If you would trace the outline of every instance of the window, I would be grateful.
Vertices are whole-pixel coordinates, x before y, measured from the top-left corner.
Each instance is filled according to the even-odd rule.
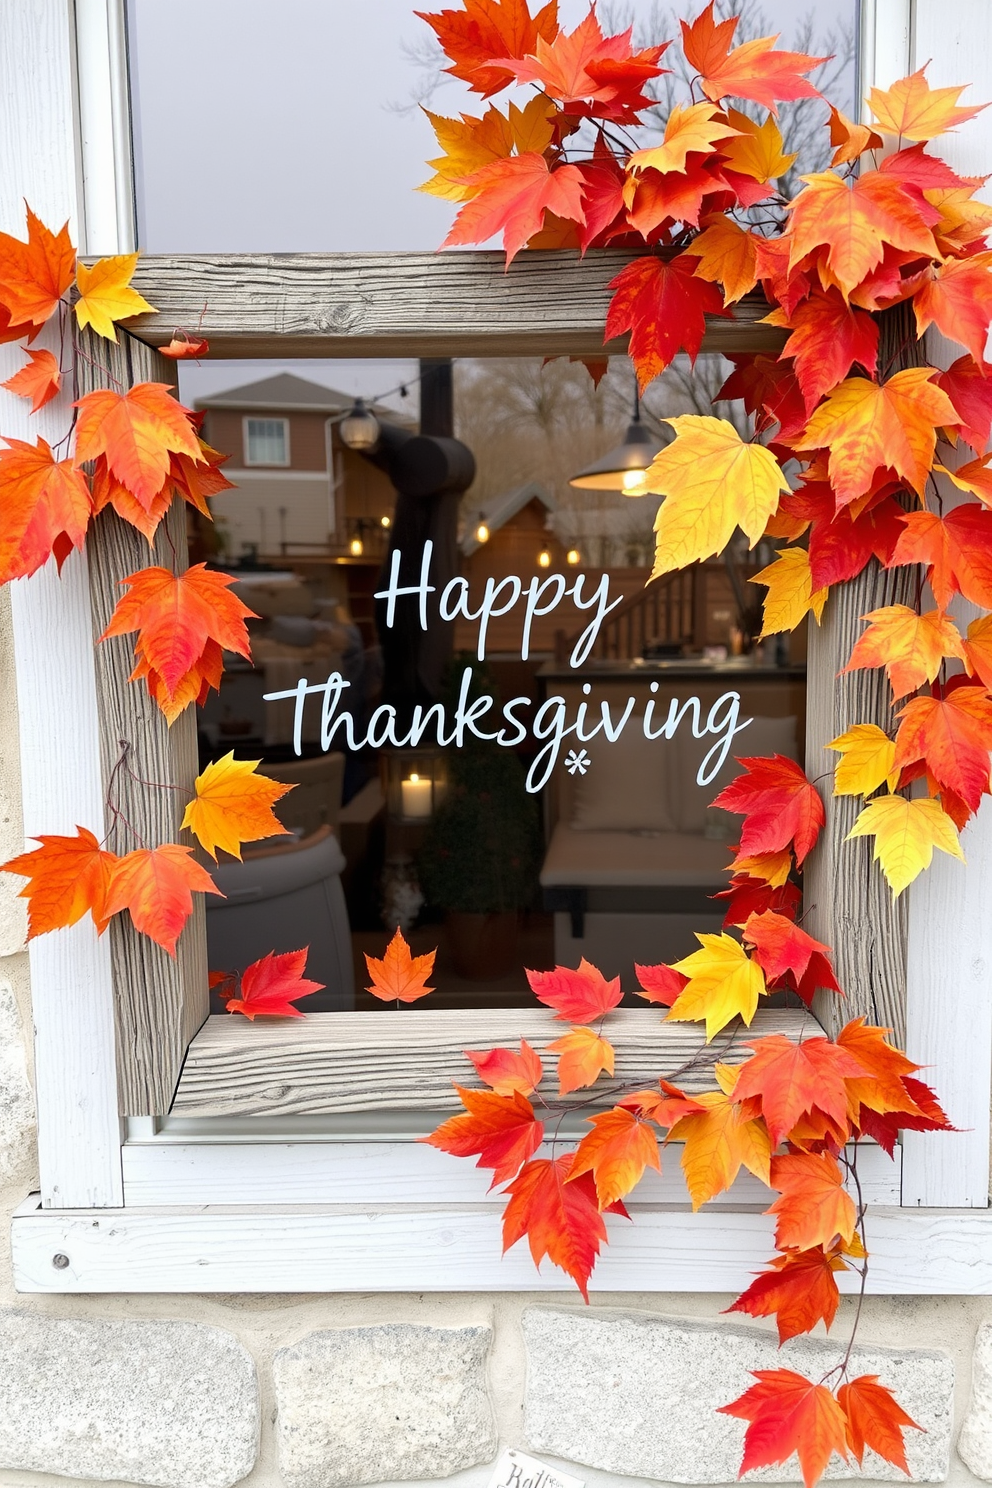
[[[259,466],[268,465],[289,466],[289,438],[288,419],[249,418],[244,420],[244,457],[246,466]]]

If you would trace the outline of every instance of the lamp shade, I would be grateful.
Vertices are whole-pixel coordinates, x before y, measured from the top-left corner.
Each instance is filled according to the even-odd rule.
[[[672,438],[657,438],[636,418],[628,427],[622,443],[571,477],[568,483],[574,488],[588,490],[604,490],[625,491],[638,486],[655,456]]]
[[[373,414],[366,409],[363,399],[357,398],[352,409],[341,421],[339,428],[339,435],[346,447],[357,452],[368,451],[374,448],[379,439],[380,431],[379,423]]]

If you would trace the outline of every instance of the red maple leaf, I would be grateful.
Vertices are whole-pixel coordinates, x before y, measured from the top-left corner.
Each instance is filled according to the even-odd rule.
[[[770,1263],[771,1269],[758,1275],[746,1290],[726,1311],[745,1313],[753,1317],[775,1316],[781,1345],[793,1337],[809,1332],[821,1320],[829,1330],[835,1316],[839,1302],[839,1290],[834,1274],[847,1269],[839,1254],[817,1247],[777,1256]]]
[[[526,971],[529,984],[539,1001],[555,1009],[558,1018],[579,1024],[588,1024],[600,1018],[618,1006],[623,997],[619,976],[608,981],[596,967],[582,958],[577,970],[557,965],[553,971]]]
[[[491,1187],[507,1182],[535,1152],[543,1137],[543,1125],[535,1118],[532,1104],[518,1090],[506,1096],[489,1091],[470,1090],[455,1086],[467,1112],[449,1118],[423,1141],[455,1156],[478,1155],[477,1167],[494,1169]]]
[[[47,932],[73,925],[89,910],[101,934],[109,918],[105,906],[111,871],[117,860],[116,855],[102,849],[93,832],[77,826],[75,836],[40,835],[37,839],[41,845],[0,865],[0,870],[29,879],[19,896],[28,900],[28,940]]]
[[[920,697],[911,700],[898,716],[902,719],[896,738],[895,768],[902,768],[921,759],[939,784],[951,790],[964,801],[971,811],[976,811],[982,796],[989,789],[990,751],[992,747],[992,702],[984,688],[974,685],[963,685],[947,690],[943,696]]]
[[[711,804],[716,807],[745,816],[741,837],[740,850],[744,855],[770,853],[794,845],[797,864],[801,864],[814,845],[825,822],[823,801],[798,764],[780,754],[769,757],[740,758],[744,773],[736,777]]]
[[[937,383],[948,395],[961,420],[961,435],[978,454],[986,450],[992,431],[992,364],[973,360],[969,355],[956,360],[947,370],[938,374]]]
[[[793,920],[802,901],[802,891],[791,881],[776,887],[760,879],[754,878],[746,873],[737,873],[732,877],[730,887],[711,897],[728,901],[723,924],[724,928],[743,925],[751,915],[771,910]]]
[[[748,413],[755,415],[757,431],[764,432],[774,424],[779,423],[779,437],[785,441],[803,432],[807,421],[806,404],[792,365],[764,354],[739,354],[729,357],[736,368],[719,390],[714,401],[741,398]]]
[[[664,72],[657,64],[668,43],[634,52],[631,43],[632,27],[616,35],[604,37],[593,6],[572,33],[559,32],[553,40],[538,38],[533,54],[523,57],[496,57],[493,64],[510,70],[518,83],[535,83],[550,97],[561,103],[567,113],[631,123],[637,122],[637,113],[652,102],[643,92],[645,84]]]
[[[434,13],[414,12],[434,30],[442,47],[454,64],[445,71],[468,84],[471,89],[486,98],[513,83],[514,73],[490,61],[496,57],[521,58],[534,52],[539,38],[552,42],[558,33],[557,0],[549,0],[532,19],[527,0],[464,0],[464,9]]]
[[[509,1049],[501,1048],[485,1051],[465,1050],[466,1055],[475,1067],[481,1079],[500,1095],[509,1096],[516,1092],[527,1095],[537,1088],[543,1077],[543,1067],[539,1056],[526,1040],[521,1040],[519,1052]]]
[[[798,1453],[805,1488],[812,1488],[822,1475],[834,1450],[847,1459],[846,1416],[829,1389],[790,1370],[752,1370],[758,1383],[750,1387],[738,1400],[719,1408],[720,1412],[748,1421],[740,1476],[752,1469],[786,1462],[793,1452]]]
[[[846,1417],[848,1446],[861,1467],[866,1446],[909,1475],[902,1432],[907,1428],[922,1430],[900,1406],[888,1388],[878,1383],[878,1375],[863,1375],[839,1386],[837,1400]]]
[[[750,917],[743,927],[743,938],[754,947],[753,958],[761,967],[769,984],[782,981],[794,989],[809,1007],[818,988],[840,992],[831,964],[829,947],[819,942],[784,916],[771,910]]]
[[[568,1181],[575,1154],[566,1153],[554,1160],[539,1159],[527,1162],[507,1189],[509,1200],[503,1218],[503,1253],[526,1235],[534,1264],[538,1266],[545,1256],[571,1276],[588,1303],[588,1283],[601,1245],[607,1238],[605,1225],[597,1205],[595,1185],[591,1173],[584,1173],[573,1181]]]
[[[868,506],[860,510],[851,505],[837,511],[833,489],[826,482],[814,482],[783,500],[782,506],[790,513],[807,512],[811,523],[809,546],[811,582],[814,591],[853,578],[862,571],[873,556],[884,564],[888,563],[903,532],[902,520],[905,514],[894,497],[883,490]]]
[[[227,998],[226,1010],[230,1013],[240,1013],[252,1021],[258,1015],[301,1017],[305,1016],[293,1003],[322,989],[324,984],[303,977],[310,947],[304,947],[296,952],[270,953],[248,966],[241,976],[238,990],[232,985],[230,993],[224,994]]]
[[[727,315],[721,291],[714,285],[694,275],[695,258],[683,255],[667,262],[657,257],[638,258],[626,266],[609,284],[614,293],[609,309],[604,336],[606,342],[630,332],[629,351],[636,367],[639,385],[642,390],[667,367],[679,351],[686,351],[693,362],[700,349],[706,326],[706,315]]]
[[[688,983],[689,978],[668,965],[646,966],[635,963],[634,971],[640,987],[639,996],[643,996],[645,1000],[667,1006],[671,1006]]]
[[[847,1051],[824,1037],[814,1037],[794,1043],[781,1034],[773,1034],[749,1043],[755,1053],[741,1067],[733,1095],[735,1101],[757,1100],[774,1146],[785,1139],[800,1118],[816,1109],[822,1112],[839,1127],[846,1125],[848,1114],[848,1092],[845,1080],[865,1077],[865,1067]]]
[[[930,268],[912,299],[920,338],[932,323],[949,339],[965,346],[977,363],[983,359],[992,313],[992,254],[980,253],[962,260],[950,260]]]
[[[803,392],[807,411],[811,412],[823,396],[843,381],[856,363],[870,375],[875,375],[879,330],[877,321],[864,311],[850,306],[835,288],[825,291],[818,289],[788,317],[782,312],[775,312],[766,319],[789,328],[791,333],[781,355],[794,361],[797,379]]]
[[[904,528],[887,565],[923,564],[928,566],[928,580],[939,608],[946,609],[954,593],[959,593],[984,609],[992,609],[992,512],[977,503],[965,503],[951,510],[943,517],[929,511],[914,511],[900,515]]]
[[[465,184],[478,189],[478,194],[462,205],[442,247],[480,243],[501,232],[508,265],[528,240],[540,231],[547,211],[579,224],[584,220],[582,173],[576,165],[562,165],[552,170],[543,155],[530,151],[520,155],[492,161],[465,179]]]

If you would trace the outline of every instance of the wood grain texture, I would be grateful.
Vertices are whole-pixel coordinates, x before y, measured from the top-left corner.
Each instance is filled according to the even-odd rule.
[[[583,260],[572,250],[521,253],[506,271],[502,252],[146,256],[139,263],[133,284],[160,313],[128,322],[131,332],[153,346],[168,343],[175,325],[192,327],[209,339],[211,357],[379,357],[549,355],[601,355],[610,281],[636,254],[614,250],[591,251]],[[769,309],[760,296],[747,296],[735,307],[732,318],[710,318],[703,346],[707,351],[778,351],[784,343],[785,332],[757,324]],[[622,354],[627,342],[617,340],[608,350]]]
[[[180,937],[176,959],[134,929],[128,915],[115,916],[109,930],[114,974],[118,1076],[123,1115],[158,1114],[169,1109],[186,1047],[208,1012],[204,897],[196,894],[194,914]],[[121,816],[108,813],[111,849],[120,853],[179,839],[179,824],[197,772],[195,718],[190,708],[169,728],[143,684],[128,682],[134,663],[132,635],[96,643],[103,776],[110,800]],[[153,553],[140,533],[108,509],[97,517],[87,541],[94,643],[105,628],[121,591],[120,580],[152,563],[175,569],[177,561],[186,566],[185,508],[178,498],[158,531]],[[175,379],[169,363],[144,345],[123,335],[117,347],[90,337],[83,348],[93,360],[80,359],[80,393],[96,386]]]
[[[228,1015],[211,1016],[190,1046],[171,1113],[177,1117],[301,1115],[377,1110],[456,1110],[460,1105],[451,1082],[479,1087],[481,1083],[463,1050],[517,1045],[523,1036],[540,1052],[566,1029],[550,1010],[483,1010],[331,1013],[310,1015],[304,1022],[254,1023]],[[728,1029],[706,1047],[702,1029],[694,1024],[662,1023],[656,1011],[624,1008],[609,1017],[604,1032],[615,1046],[617,1083],[653,1085],[662,1074],[691,1091],[713,1087],[713,1059],[739,1064],[750,1054],[744,1043],[750,1037],[780,1031],[795,1039],[820,1030],[805,1011],[767,1009],[758,1012],[750,1029]],[[572,1101],[588,1099],[588,1092],[575,1092]],[[546,1062],[550,1073],[556,1056]]]
[[[500,1203],[489,1206],[419,1210],[406,1206],[374,1211],[221,1207],[182,1211],[98,1211],[74,1215],[44,1212],[27,1203],[15,1213],[11,1227],[14,1283],[19,1292],[72,1293],[231,1293],[535,1291],[574,1291],[574,1284],[547,1262],[538,1272],[522,1243],[501,1257]],[[751,1210],[654,1208],[631,1206],[632,1223],[607,1215],[608,1240],[589,1285],[595,1292],[739,1293],[766,1264],[772,1249],[773,1217]],[[992,1214],[971,1210],[926,1211],[879,1207],[868,1212],[867,1237],[871,1255],[867,1291],[873,1295],[992,1295]],[[838,1276],[842,1291],[857,1288],[855,1273]],[[56,1253],[69,1258],[65,1270],[52,1266]]]
[[[805,929],[833,948],[837,978],[847,997],[844,1001],[825,993],[816,1000],[816,1014],[832,1032],[849,1018],[864,1014],[870,1022],[891,1028],[901,1048],[906,1037],[906,966],[907,900],[895,900],[873,858],[874,838],[846,839],[864,803],[861,797],[833,797],[832,778],[839,756],[824,746],[856,723],[875,723],[890,733],[894,723],[892,689],[882,668],[842,672],[863,629],[862,617],[872,610],[895,604],[915,605],[921,579],[919,568],[905,565],[887,572],[872,558],[862,573],[849,582],[832,587],[820,627],[809,626],[806,768],[809,778],[817,782],[826,807],[826,826],[804,872]],[[900,305],[880,316],[879,366],[887,376],[899,368],[922,363],[910,306]]]

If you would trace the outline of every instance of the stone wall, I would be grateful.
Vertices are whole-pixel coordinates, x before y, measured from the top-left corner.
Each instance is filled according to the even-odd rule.
[[[790,1362],[799,1369],[829,1369],[837,1349],[823,1340],[798,1341],[779,1353],[770,1328],[721,1320],[729,1296],[597,1295],[589,1309],[574,1294],[20,1297],[13,1292],[7,1236],[11,1211],[37,1183],[30,1081],[30,1011],[23,904],[0,879],[0,1488],[113,1482],[177,1488],[324,1488],[443,1480],[455,1488],[484,1488],[499,1449],[520,1446],[596,1488],[629,1488],[661,1482],[729,1483],[735,1480],[744,1426],[713,1411],[746,1387],[749,1369]],[[890,1382],[926,1434],[910,1433],[909,1458],[916,1481],[992,1482],[992,1299],[916,1298],[867,1300],[857,1366]],[[0,590],[0,853],[20,851],[18,756],[7,594]],[[853,1305],[844,1301],[833,1334],[843,1339]],[[866,1472],[891,1481],[900,1475],[866,1459]],[[793,1473],[764,1473],[762,1481],[796,1481]]]

